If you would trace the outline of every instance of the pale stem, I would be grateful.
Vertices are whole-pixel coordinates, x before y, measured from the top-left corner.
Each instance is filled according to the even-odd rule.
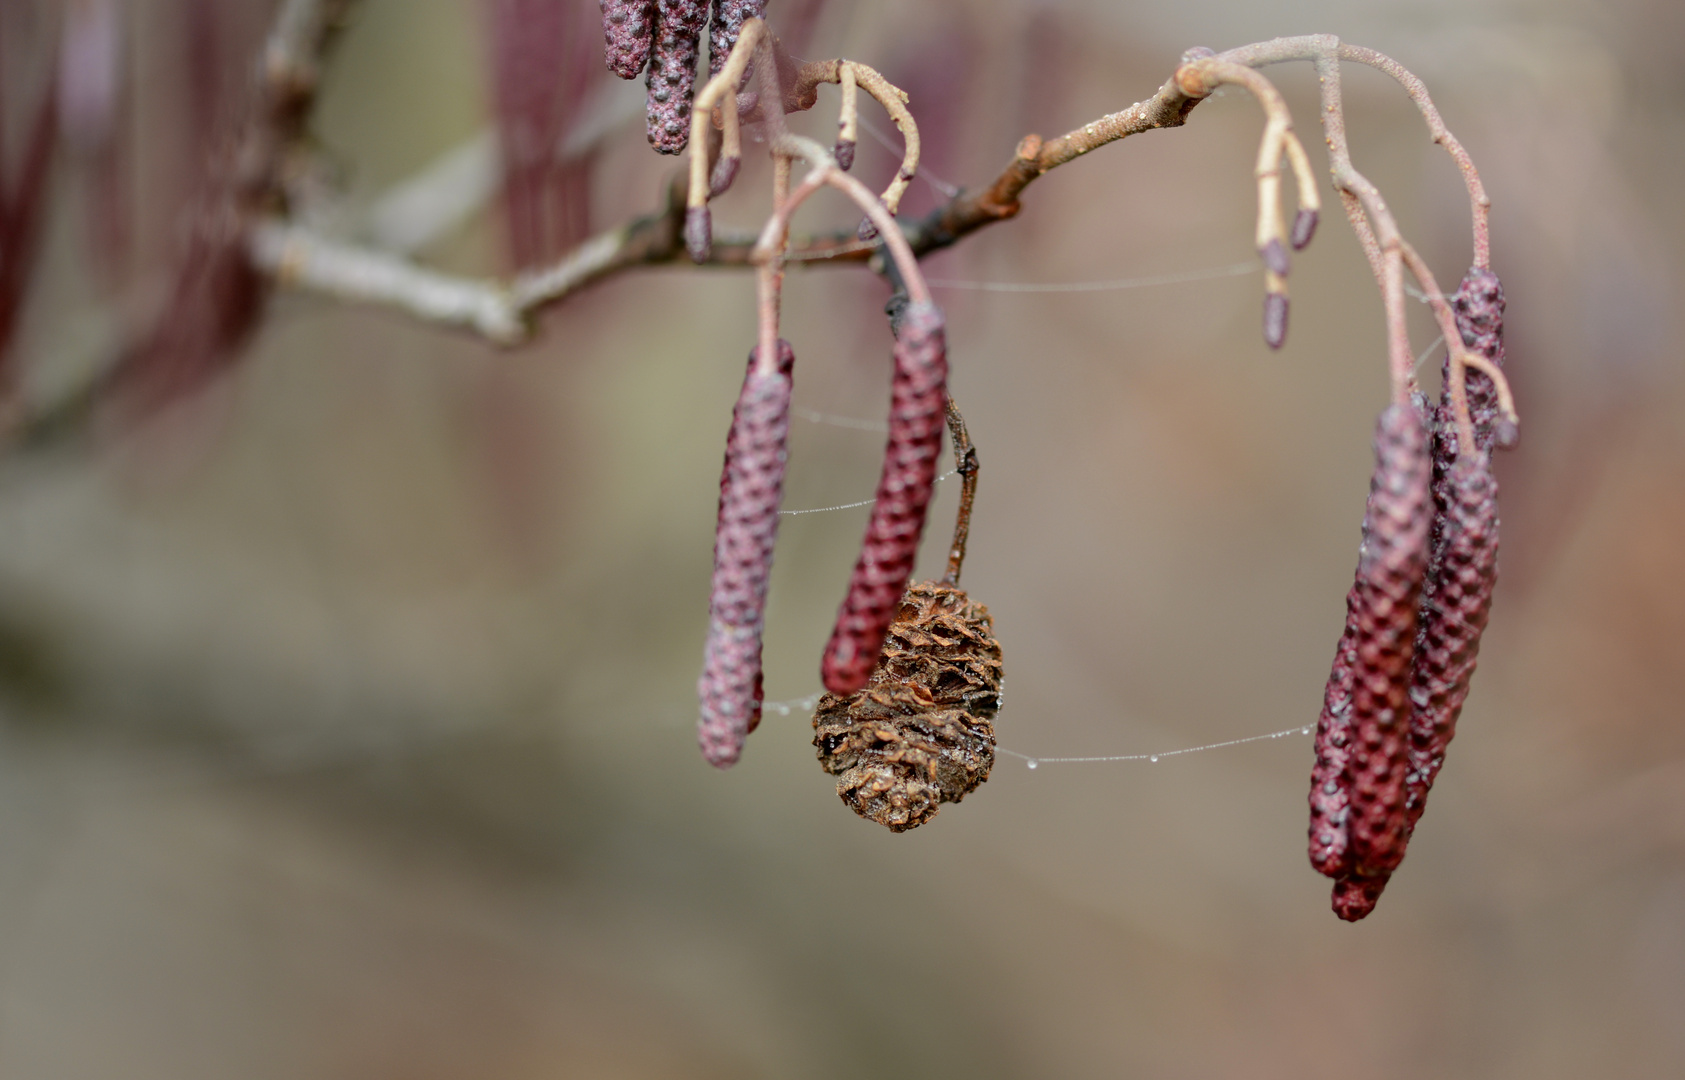
[[[738,38],[721,70],[695,96],[692,107],[689,159],[689,185],[687,206],[693,209],[706,206],[709,195],[709,168],[707,141],[707,127],[716,106],[721,106],[721,129],[725,136],[721,148],[721,156],[733,156],[734,149],[740,153],[736,128],[736,93],[756,49],[764,38],[764,22],[756,17],[743,22]]]

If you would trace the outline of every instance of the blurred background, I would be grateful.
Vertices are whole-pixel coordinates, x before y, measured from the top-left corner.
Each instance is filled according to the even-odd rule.
[[[0,455],[0,1077],[25,1078],[1052,1077],[1675,1077],[1685,1073],[1685,373],[1678,336],[1685,154],[1685,8],[1669,0],[1200,0],[1156,5],[1080,0],[770,0],[769,18],[798,56],[860,58],[910,93],[931,182],[980,187],[1026,131],[1051,136],[1154,93],[1185,48],[1325,31],[1388,53],[1418,72],[1485,174],[1524,439],[1502,460],[1503,575],[1471,700],[1408,861],[1366,923],[1339,923],[1303,853],[1311,740],[1297,736],[1149,763],[1043,765],[1002,755],[988,784],[917,832],[895,836],[842,807],[815,761],[805,712],[771,713],[729,773],[700,761],[693,732],[720,454],[755,322],[749,274],[678,266],[628,272],[567,300],[519,350],[298,290],[275,290],[144,417],[78,424]],[[1337,211],[1295,263],[1288,346],[1261,344],[1259,273],[1104,292],[1003,294],[946,286],[953,378],[984,465],[964,584],[993,611],[1008,673],[1000,746],[1030,756],[1149,753],[1314,724],[1350,581],[1385,377],[1382,311],[1362,256]],[[503,274],[654,206],[676,163],[647,149],[641,90],[604,72],[596,7],[585,0],[362,0],[329,63],[293,206],[312,227],[471,275]],[[132,345],[133,326],[182,293],[173,268],[220,133],[238,121],[273,5],[259,0],[8,0],[0,11],[0,117],[12,228],[0,245],[0,329],[11,410],[51,409]],[[1021,215],[927,261],[943,281],[1054,283],[1153,277],[1249,262],[1258,107],[1224,92],[1175,129],[1112,145],[1033,184]],[[882,421],[890,366],[883,283],[858,266],[791,272],[785,324],[798,356],[787,509],[869,498],[883,435],[801,416]],[[1469,263],[1467,206],[1457,175],[1395,83],[1346,67],[1352,150],[1449,289]],[[765,646],[768,699],[806,698],[866,520],[864,507],[783,520]],[[766,213],[767,168],[753,154],[715,223],[752,229]],[[469,197],[417,219],[393,193],[443,169]],[[1271,69],[1306,133],[1315,131],[1315,78],[1300,64]],[[938,568],[957,490],[945,484],[921,567]],[[863,140],[855,172],[880,186],[899,154]],[[800,227],[849,226],[858,214],[821,196]],[[799,124],[828,139],[837,106],[830,90]],[[904,209],[922,213],[943,196],[920,180]],[[1438,332],[1412,312],[1418,350]]]

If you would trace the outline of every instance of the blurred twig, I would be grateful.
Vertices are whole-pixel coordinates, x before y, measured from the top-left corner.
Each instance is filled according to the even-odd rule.
[[[471,331],[499,344],[516,344],[528,337],[536,314],[604,278],[634,267],[674,263],[684,258],[685,175],[677,173],[665,187],[660,208],[589,238],[552,263],[503,280],[464,277],[428,269],[396,252],[365,247],[317,233],[289,217],[286,159],[301,137],[319,84],[321,59],[354,0],[287,0],[265,47],[256,100],[238,146],[234,184],[226,188],[224,224],[245,223],[234,230],[248,266],[272,281],[354,302],[387,306],[423,320]],[[1345,45],[1330,34],[1264,41],[1218,54],[1196,49],[1183,57],[1183,66],[1202,60],[1251,68],[1291,60],[1314,60],[1323,83],[1324,121],[1332,153],[1335,182],[1387,298],[1397,291],[1388,282],[1401,277],[1396,230],[1372,186],[1351,168],[1340,114],[1326,107],[1339,96],[1338,62],[1347,59],[1375,66],[1399,80],[1422,111],[1435,141],[1444,144],[1464,174],[1475,214],[1475,261],[1483,259],[1487,199],[1472,166],[1415,77],[1382,54]],[[1181,126],[1205,93],[1189,93],[1173,74],[1153,96],[1047,141],[1032,133],[1020,140],[1013,158],[990,183],[976,191],[961,191],[924,216],[897,222],[908,247],[917,258],[949,246],[987,226],[1017,215],[1023,191],[1038,177],[1109,143],[1150,130]],[[783,259],[814,264],[869,263],[880,272],[891,273],[882,238],[862,243],[851,230],[792,237]],[[788,72],[784,107],[793,111],[813,107],[819,83],[838,79],[841,60],[812,63]],[[704,265],[749,268],[754,234],[715,235]]]

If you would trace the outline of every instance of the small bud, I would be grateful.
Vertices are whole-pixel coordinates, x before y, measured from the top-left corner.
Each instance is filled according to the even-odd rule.
[[[704,205],[699,207],[688,207],[685,214],[684,233],[687,252],[694,263],[701,264],[707,261],[711,252],[711,212],[708,206]]]
[[[1181,56],[1181,63],[1188,63],[1200,59],[1213,57],[1217,54],[1212,48],[1201,46],[1188,48]]]
[[[1319,221],[1318,211],[1310,209],[1299,209],[1290,230],[1290,242],[1293,250],[1302,250],[1308,246],[1316,231]]]
[[[879,234],[876,225],[869,216],[863,217],[857,228],[857,238],[863,242],[868,242],[877,238]]]
[[[1264,246],[1259,249],[1261,257],[1266,267],[1272,272],[1281,277],[1287,277],[1290,271],[1290,262],[1285,248],[1279,238],[1272,237]]]
[[[1497,448],[1508,449],[1512,448],[1517,444],[1519,437],[1518,425],[1512,420],[1506,417],[1500,417],[1493,425],[1494,441]]]
[[[1264,337],[1267,345],[1274,350],[1283,347],[1287,332],[1289,305],[1288,297],[1282,293],[1269,292],[1265,294],[1264,307]]]
[[[839,169],[849,171],[854,161],[857,144],[855,140],[838,139],[834,147],[833,153]]]
[[[710,198],[717,197],[727,191],[737,176],[741,163],[741,158],[737,156],[722,156],[716,162],[710,177]]]

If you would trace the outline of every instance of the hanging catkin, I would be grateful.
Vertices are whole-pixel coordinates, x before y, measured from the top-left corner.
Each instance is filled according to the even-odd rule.
[[[722,472],[710,606],[710,623],[699,684],[700,716],[697,735],[704,758],[721,769],[738,761],[745,737],[759,722],[762,697],[761,641],[767,585],[772,564],[786,460],[793,354],[787,342],[779,341],[779,371],[760,373],[753,352],[733,418]]]
[[[1503,337],[1503,325],[1506,303],[1500,279],[1488,268],[1476,266],[1468,270],[1451,299],[1457,325],[1466,346],[1501,369],[1505,365],[1506,355]],[[1466,374],[1466,391],[1470,415],[1475,430],[1477,449],[1488,453],[1494,445],[1509,446],[1514,442],[1514,433],[1500,416],[1499,399],[1493,380],[1483,372],[1469,370]],[[1449,374],[1447,357],[1446,386]]]
[[[707,0],[658,0],[654,40],[647,75],[646,126],[649,143],[661,154],[682,153],[688,143],[697,60],[700,49],[700,38],[708,12]]]
[[[895,365],[888,440],[879,486],[856,566],[822,661],[822,683],[830,693],[845,697],[863,688],[876,665],[885,635],[913,569],[935,478],[945,414],[947,365],[943,314],[932,304],[911,304],[905,309],[894,350]]]
[[[766,0],[713,0],[711,20],[709,27],[709,72],[711,77],[719,73],[738,39],[743,22],[751,18],[764,18]]]
[[[653,42],[656,0],[600,0],[605,40],[605,58],[609,71],[623,79],[634,79],[645,70]]]
[[[1319,723],[1318,760],[1313,773],[1311,836],[1313,864],[1323,872],[1362,879],[1391,871],[1402,857],[1407,836],[1405,800],[1409,739],[1408,688],[1417,627],[1417,608],[1427,563],[1431,513],[1430,470],[1426,430],[1415,406],[1393,404],[1380,414],[1375,441],[1376,467],[1372,478],[1358,567],[1348,601],[1348,621],[1325,695],[1327,724]],[[1344,811],[1346,851],[1338,852],[1338,817]],[[1341,708],[1343,685],[1350,678],[1349,711]],[[1336,886],[1335,901],[1353,885]],[[1345,734],[1346,746],[1337,745],[1338,734]],[[1343,791],[1346,806],[1337,805]]]
[[[1481,635],[1486,625],[1497,574],[1498,531],[1497,486],[1487,455],[1477,452],[1460,455],[1446,472],[1435,547],[1434,571],[1424,590],[1411,685],[1411,768],[1407,796],[1408,828],[1413,830],[1424,809],[1428,793],[1441,768],[1475,670]]]

